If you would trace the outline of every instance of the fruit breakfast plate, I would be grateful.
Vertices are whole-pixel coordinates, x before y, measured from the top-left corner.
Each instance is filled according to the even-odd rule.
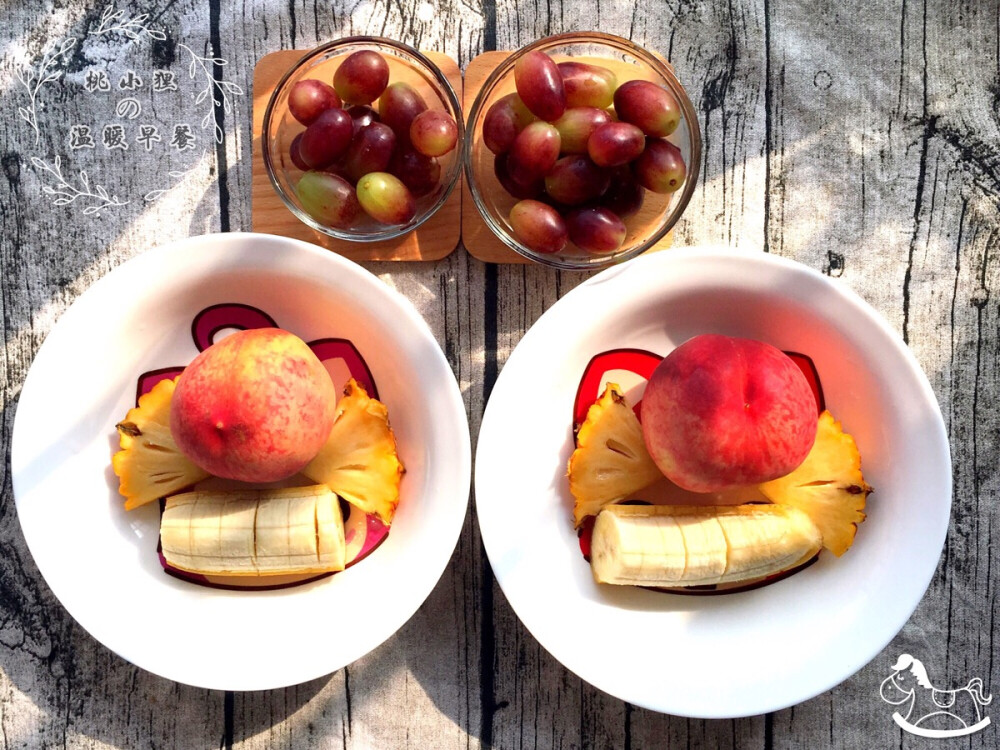
[[[716,718],[755,715],[797,704],[841,683],[875,657],[902,628],[923,595],[939,560],[950,512],[951,470],[947,437],[936,399],[917,362],[896,334],[868,305],[841,284],[791,261],[762,254],[711,248],[686,248],[642,257],[593,277],[562,298],[527,332],[503,368],[486,407],[479,438],[475,479],[477,513],[486,550],[497,579],[513,609],[542,646],[572,672],[610,694],[646,708],[691,717]],[[672,525],[697,527],[711,505],[744,503],[749,511],[715,510],[723,559],[714,576],[733,566],[747,536],[745,515],[763,515],[769,526],[803,541],[780,575],[761,576],[750,585],[710,585],[664,591],[642,585],[651,557],[670,575],[694,566],[701,575],[717,561],[686,537],[679,564],[649,547],[615,557],[609,577],[604,550],[588,549],[589,529],[580,512],[581,479],[571,492],[566,464],[602,431],[633,420],[655,454],[658,449],[648,436],[654,408],[663,412],[661,392],[653,405],[645,403],[647,382],[665,356],[676,362],[687,342],[706,333],[759,341],[786,353],[809,403],[833,414],[819,418],[815,441],[802,467],[810,466],[817,446],[839,445],[852,457],[837,475],[803,485],[834,485],[851,514],[831,531],[823,513],[807,516],[782,504],[795,494],[782,479],[737,491],[707,495],[655,485],[627,496],[683,509],[670,513]],[[618,505],[597,515],[618,525],[604,537],[628,552],[628,525],[667,511]],[[621,439],[607,442],[614,453],[631,461],[638,449]],[[603,561],[592,570],[583,554],[592,552]],[[684,446],[701,440],[697,433],[685,437]],[[621,473],[634,476],[638,462]]]
[[[467,509],[471,465],[469,436],[463,403],[449,365],[421,317],[405,299],[354,263],[300,241],[266,235],[228,234],[192,238],[147,252],[117,268],[84,293],[61,318],[37,354],[21,393],[12,439],[13,486],[19,519],[31,554],[56,597],[88,632],[122,657],[158,675],[203,688],[245,690],[279,688],[328,674],[373,650],[407,621],[434,587],[450,558]],[[378,423],[394,444],[389,470],[397,488],[390,505],[361,511],[344,490],[332,495],[322,469],[254,487],[233,499],[226,474],[187,465],[191,475],[174,480],[170,471],[143,471],[148,462],[174,460],[164,440],[164,403],[177,405],[185,379],[194,384],[192,363],[239,340],[287,340],[313,362],[338,421],[347,412]],[[207,542],[226,552],[223,575],[191,573],[205,568],[191,557],[205,551],[205,533],[192,522],[197,502],[206,517],[228,501],[250,525],[219,521]],[[288,564],[311,558],[292,546],[320,546],[333,543],[340,562],[317,574],[314,564]],[[308,422],[291,421],[302,434],[284,436],[293,447],[304,442]],[[260,577],[271,558],[291,574]],[[337,421],[321,425],[317,445],[338,432]],[[169,483],[165,504],[146,479]],[[347,431],[354,435],[371,432],[355,420]],[[242,558],[229,553],[241,542],[251,550]],[[264,499],[278,497],[264,523]],[[295,519],[316,530],[299,535]],[[169,434],[181,441],[174,419]]]

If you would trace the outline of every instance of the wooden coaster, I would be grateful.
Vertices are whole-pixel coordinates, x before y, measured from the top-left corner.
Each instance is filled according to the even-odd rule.
[[[467,184],[463,184],[462,219],[462,243],[471,255],[482,261],[496,263],[527,263],[531,262],[502,243],[483,220],[476,207]],[[475,100],[487,78],[497,66],[513,53],[505,51],[490,51],[477,56],[468,64],[465,73],[463,107],[468,128],[468,118]],[[638,66],[619,60],[607,58],[573,58],[582,61],[601,65],[615,71],[621,81],[647,77]],[[648,219],[656,216],[669,198],[649,200],[651,194],[647,192],[647,199],[638,214],[628,220],[630,227],[644,225]],[[671,246],[673,235],[672,230],[647,252],[652,252]],[[497,97],[515,91],[512,79],[507,89],[499,92]]]
[[[327,248],[353,260],[398,260],[405,261],[438,260],[452,253],[461,239],[462,186],[458,184],[442,207],[421,226],[397,239],[367,243],[338,240],[315,230],[300,221],[286,206],[271,184],[263,160],[261,137],[264,113],[273,90],[285,72],[307,54],[308,50],[283,50],[266,55],[259,60],[254,70],[253,95],[252,192],[252,227],[254,231],[270,233],[304,240]],[[427,56],[438,66],[462,101],[462,76],[456,61],[446,55],[434,52],[425,52]]]

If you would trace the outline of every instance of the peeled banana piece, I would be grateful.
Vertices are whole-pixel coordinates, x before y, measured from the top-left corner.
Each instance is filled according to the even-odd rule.
[[[160,538],[162,554],[171,566],[189,572],[210,575],[255,576],[322,572],[343,570],[347,561],[343,520],[337,496],[324,485],[278,489],[244,489],[229,491],[195,491],[168,497],[161,517]]]
[[[820,550],[822,542],[820,532],[808,516],[798,509],[776,505],[751,504],[735,506],[662,506],[618,505],[606,507],[597,517],[593,531],[591,550],[592,573],[598,583],[660,587],[681,587],[740,582],[759,578],[787,570],[807,561]]]

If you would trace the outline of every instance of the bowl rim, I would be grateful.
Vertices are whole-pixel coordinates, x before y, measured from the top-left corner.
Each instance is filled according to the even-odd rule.
[[[463,145],[463,161],[468,189],[479,215],[493,233],[503,244],[523,257],[539,263],[561,269],[576,270],[598,270],[629,260],[649,250],[675,226],[686,209],[692,197],[700,176],[702,141],[700,125],[693,103],[667,60],[624,37],[597,31],[572,31],[545,37],[514,51],[496,66],[483,83],[469,112],[467,128],[470,132]],[[482,118],[486,102],[500,79],[509,73],[519,59],[529,52],[569,44],[582,44],[586,43],[605,45],[626,53],[647,64],[665,81],[677,100],[688,128],[691,151],[685,183],[667,221],[645,241],[626,251],[606,257],[596,256],[593,262],[582,263],[551,255],[534,253],[517,241],[490,216],[484,197],[479,189],[473,167],[473,146],[476,139],[476,122]],[[692,170],[690,165],[698,165],[698,169]]]
[[[273,188],[287,208],[301,221],[311,228],[335,239],[366,243],[391,240],[402,236],[417,228],[437,213],[451,195],[456,186],[463,171],[461,162],[464,154],[465,127],[462,105],[450,82],[437,65],[424,54],[406,43],[378,36],[357,35],[337,39],[322,44],[310,50],[285,72],[272,91],[265,110],[261,128],[261,152],[266,172]],[[293,202],[276,177],[277,168],[272,154],[269,134],[279,96],[290,80],[310,62],[332,50],[357,45],[383,45],[409,56],[422,65],[444,93],[448,104],[452,108],[458,128],[458,140],[456,148],[457,168],[453,169],[451,179],[433,205],[421,215],[404,225],[390,226],[383,230],[361,234],[354,234],[321,224]]]

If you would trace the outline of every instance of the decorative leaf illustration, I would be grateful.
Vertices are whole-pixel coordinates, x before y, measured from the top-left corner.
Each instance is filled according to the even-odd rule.
[[[52,40],[43,48],[41,61],[38,65],[37,73],[31,72],[26,75],[19,70],[15,71],[16,76],[28,94],[30,106],[18,107],[18,116],[28,124],[35,133],[35,143],[38,143],[40,136],[37,118],[37,112],[39,105],[38,96],[41,89],[45,84],[57,81],[62,75],[62,71],[57,67],[62,63],[64,58],[76,44],[75,37],[61,40]]]
[[[108,191],[101,185],[91,186],[89,176],[85,170],[81,170],[77,176],[81,187],[75,187],[64,178],[61,171],[61,156],[55,155],[52,165],[48,165],[41,159],[37,157],[32,157],[31,162],[38,170],[49,173],[56,182],[55,186],[49,185],[42,185],[42,193],[51,196],[53,205],[62,206],[77,202],[91,202],[83,210],[84,215],[99,215],[102,210],[110,206],[120,206],[128,204],[129,200],[121,201],[117,195],[109,195]]]
[[[228,65],[228,61],[215,57],[204,57],[197,54],[185,44],[177,45],[186,51],[191,57],[189,68],[189,78],[194,79],[197,75],[197,68],[200,67],[205,83],[205,88],[196,96],[195,105],[205,102],[211,95],[213,110],[207,113],[201,122],[201,128],[206,129],[213,120],[214,112],[214,107],[223,107],[224,112],[229,113],[233,112],[233,105],[229,95],[243,95],[243,89],[233,82],[216,80],[212,72],[209,68],[209,64],[223,66]],[[215,141],[222,143],[224,139],[224,133],[216,122],[215,127]]]

